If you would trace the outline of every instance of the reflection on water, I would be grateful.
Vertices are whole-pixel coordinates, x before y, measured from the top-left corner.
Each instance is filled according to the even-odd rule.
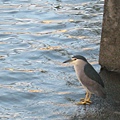
[[[0,67],[0,88],[1,92],[0,99],[0,118],[5,120],[8,119],[40,120],[67,119],[77,110],[77,106],[74,105],[75,102],[79,100],[80,97],[84,97],[84,91],[77,80],[74,71],[72,67],[67,67],[62,64],[64,60],[70,57],[74,54],[80,54],[85,56],[94,66],[99,71],[99,67],[97,63],[98,57],[101,28],[102,17],[103,11],[103,0],[74,0],[76,1],[68,0],[18,0],[0,0],[0,18],[1,16],[0,25]]]

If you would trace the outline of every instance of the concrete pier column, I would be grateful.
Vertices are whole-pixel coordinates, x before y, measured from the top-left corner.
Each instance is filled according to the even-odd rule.
[[[101,66],[106,68],[107,70],[112,71],[119,72],[120,74],[120,0],[105,0],[104,9],[103,21],[102,28],[102,34],[101,38],[100,49],[99,62]]]

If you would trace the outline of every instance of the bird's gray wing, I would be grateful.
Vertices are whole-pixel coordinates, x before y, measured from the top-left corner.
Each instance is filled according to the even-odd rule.
[[[103,88],[104,86],[104,84],[100,76],[95,70],[92,66],[93,65],[91,65],[88,63],[87,63],[84,68],[85,74],[91,79],[95,81],[101,85]]]

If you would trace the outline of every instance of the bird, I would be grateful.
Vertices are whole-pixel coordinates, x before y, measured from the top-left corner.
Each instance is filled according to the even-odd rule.
[[[106,97],[106,93],[104,88],[104,84],[100,76],[92,66],[87,60],[84,56],[78,55],[73,56],[72,58],[65,61],[62,63],[72,63],[72,64],[74,67],[75,73],[76,71],[76,75],[79,81],[83,87],[83,89],[84,87],[86,91],[86,95],[85,98],[81,98],[79,102],[75,104],[79,105],[83,105],[90,104],[93,102],[89,99],[91,98],[91,94],[94,94],[98,96],[103,98],[104,100]]]

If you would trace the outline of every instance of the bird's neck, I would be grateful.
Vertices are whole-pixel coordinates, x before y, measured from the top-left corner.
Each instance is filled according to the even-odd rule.
[[[74,67],[76,74],[79,80],[81,74],[84,72],[84,67],[87,63],[83,61],[82,62],[78,62],[80,63],[74,65]]]

